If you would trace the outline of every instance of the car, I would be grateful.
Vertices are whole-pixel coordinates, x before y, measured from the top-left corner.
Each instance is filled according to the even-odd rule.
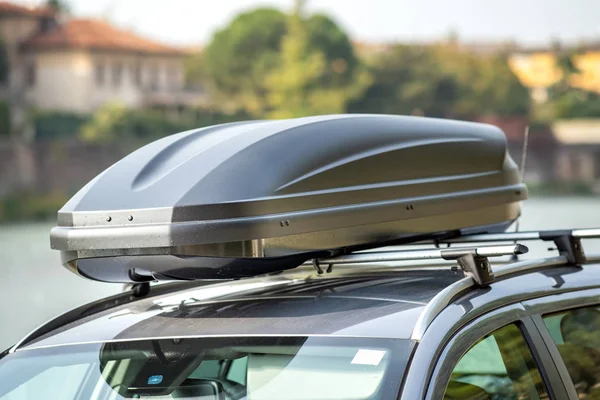
[[[229,399],[558,399],[594,398],[600,388],[600,264],[597,257],[577,266],[569,266],[564,255],[544,259],[516,261],[495,269],[496,279],[487,286],[479,286],[457,268],[400,267],[369,265],[335,268],[330,274],[319,274],[310,266],[272,276],[209,285],[197,281],[156,285],[147,296],[139,298],[131,291],[76,309],[41,327],[12,348],[0,361],[0,399],[58,398],[71,399],[160,398]]]
[[[231,171],[224,160],[217,164],[207,148],[225,140],[220,127],[168,138],[101,174],[60,211],[58,226],[52,232],[52,245],[61,251],[64,265],[85,278],[131,284],[128,291],[75,309],[47,322],[0,355],[0,399],[58,398],[63,399],[179,398],[212,400],[465,399],[592,399],[600,397],[600,255],[583,251],[595,248],[589,239],[600,239],[600,228],[507,233],[507,228],[519,215],[519,203],[527,194],[496,128],[416,117],[334,116],[275,123],[251,123],[261,140],[248,140],[247,125],[225,126],[240,147],[226,158],[247,165],[252,159],[249,149],[263,157],[261,146],[288,146],[286,130],[299,128],[305,134],[323,135],[322,127],[337,140],[336,131],[358,146],[324,149],[306,172],[305,155],[275,159],[278,172],[259,177],[278,183],[242,186],[248,169]],[[395,172],[405,178],[353,186],[352,179],[377,179],[376,169],[346,178],[346,186],[335,185],[361,158],[377,158],[375,165],[392,160],[415,139],[419,149],[432,145],[443,153],[469,143],[461,157],[437,158],[439,175],[417,179],[399,169]],[[200,153],[211,173],[221,168],[223,193],[205,193],[207,171],[187,162]],[[393,193],[404,212],[388,214],[385,224],[375,203],[396,204],[378,190],[396,185],[403,189]],[[294,196],[284,192],[285,204],[265,193],[281,186],[281,175],[293,182],[303,182]],[[146,199],[142,190],[153,185],[174,190],[165,196],[175,203],[168,211],[159,207],[164,198]],[[524,243],[549,246],[548,253],[532,257]],[[198,173],[186,179],[165,179],[178,168]],[[468,158],[481,159],[482,152],[490,165],[483,171]],[[430,190],[428,196],[401,196],[415,184],[417,192]],[[181,201],[192,189],[201,189],[191,203]],[[328,224],[312,226],[313,211]],[[427,139],[409,137],[415,131],[432,136]],[[329,204],[324,208],[309,208],[320,201]],[[384,142],[388,134],[402,143]],[[363,193],[347,196],[348,187]],[[337,218],[348,206],[353,213]],[[303,232],[286,230],[299,224]],[[359,130],[371,128],[370,138]],[[242,199],[254,205],[240,207]],[[214,246],[204,241],[211,234]]]

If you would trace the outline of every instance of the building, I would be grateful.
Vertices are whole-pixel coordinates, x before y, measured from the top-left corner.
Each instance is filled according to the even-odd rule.
[[[509,58],[510,67],[523,84],[531,90],[533,99],[543,103],[547,98],[547,90],[563,78],[563,72],[559,66],[559,57],[564,56],[570,57],[574,67],[579,71],[569,77],[569,83],[572,87],[594,92],[600,93],[600,44],[588,43],[568,48],[524,49],[515,51]]]
[[[83,19],[61,19],[50,9],[25,7],[6,2],[0,2],[0,32],[4,39],[10,64],[10,73],[4,94],[11,102],[39,109],[81,113],[91,113],[107,102],[118,101],[131,108],[162,107],[175,111],[204,104],[206,97],[202,90],[186,91],[184,80],[184,58],[188,55],[184,50],[153,41],[126,30],[120,29],[103,20]]]
[[[590,184],[600,189],[600,119],[575,119],[573,120],[560,120],[555,122],[552,127],[555,136],[561,145],[557,160],[557,178],[563,181],[575,181]]]

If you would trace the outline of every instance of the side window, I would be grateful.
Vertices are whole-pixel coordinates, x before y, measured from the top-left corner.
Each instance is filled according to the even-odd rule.
[[[600,399],[600,307],[588,307],[544,316],[544,321],[558,349],[570,375],[580,398],[593,399]]]
[[[538,368],[519,328],[515,324],[510,324],[477,341],[459,361],[452,372],[451,379],[445,393],[444,400],[461,400],[465,399],[482,400],[518,400],[522,399],[539,400],[549,399],[546,388]]]
[[[219,360],[205,360],[201,362],[201,363],[195,371],[190,374],[190,378],[219,378],[220,372],[221,364]]]
[[[232,360],[231,364],[227,373],[226,378],[231,381],[236,382],[242,385],[246,385],[246,376],[247,372],[248,357],[241,358]]]

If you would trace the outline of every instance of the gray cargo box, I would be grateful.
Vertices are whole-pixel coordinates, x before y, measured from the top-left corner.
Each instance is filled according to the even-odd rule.
[[[51,233],[52,247],[61,251],[64,263],[77,273],[96,280],[125,282],[161,279],[198,279],[237,278],[292,268],[314,257],[342,254],[359,249],[440,236],[503,230],[520,214],[520,201],[528,196],[516,166],[508,154],[505,136],[501,130],[490,125],[416,117],[377,115],[333,115],[286,120],[233,123],[184,132],[164,138],[139,149],[107,169],[78,192],[58,213],[58,223]]]

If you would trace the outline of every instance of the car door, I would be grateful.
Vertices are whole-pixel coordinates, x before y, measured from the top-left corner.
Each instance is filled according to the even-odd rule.
[[[600,289],[589,289],[579,291],[554,295],[522,302],[543,339],[571,399],[600,399]]]
[[[577,393],[564,363],[543,318],[565,310],[600,304],[600,277],[598,273],[599,264],[587,264],[577,267],[564,266],[552,258],[545,263],[527,260],[511,265],[511,271],[518,272],[505,279],[499,279],[487,287],[473,288],[467,279],[459,282],[439,293],[430,303],[415,326],[412,337],[417,343],[405,376],[400,396],[401,400],[443,399],[455,368],[463,356],[474,346],[492,333],[512,323],[519,329],[547,390],[549,398],[556,400],[571,400],[578,399]],[[469,372],[464,361],[455,374]],[[536,271],[524,273],[526,268],[536,267]],[[529,375],[535,382],[535,370]],[[499,372],[490,368],[487,373]]]
[[[429,387],[425,395],[425,399],[464,400],[507,400],[528,399],[532,400],[569,399],[553,359],[531,317],[527,316],[522,304],[514,304],[482,316],[464,327],[450,340],[441,353],[432,375]]]

